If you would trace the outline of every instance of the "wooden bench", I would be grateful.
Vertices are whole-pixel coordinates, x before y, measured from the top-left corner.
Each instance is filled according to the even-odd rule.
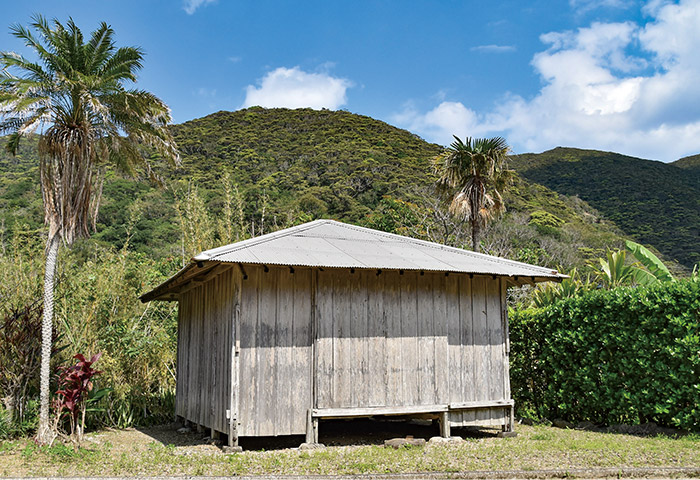
[[[486,402],[468,402],[448,404],[409,406],[401,406],[397,407],[391,406],[362,407],[340,408],[312,408],[307,411],[307,424],[306,443],[318,443],[319,420],[334,418],[363,418],[377,416],[426,415],[434,415],[439,419],[441,436],[446,437],[450,436],[449,412],[454,411],[501,407],[510,409],[510,422],[505,431],[512,431],[514,418],[513,417],[514,400],[499,400]]]

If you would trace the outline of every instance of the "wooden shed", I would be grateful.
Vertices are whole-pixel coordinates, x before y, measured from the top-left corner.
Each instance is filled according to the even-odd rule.
[[[140,298],[144,301],[176,299],[179,303],[177,367],[176,415],[211,431],[213,436],[227,435],[229,445],[237,445],[238,437],[306,434],[307,442],[318,442],[319,420],[330,418],[399,415],[439,418],[443,435],[449,436],[450,426],[501,426],[505,432],[513,430],[513,402],[510,393],[508,356],[509,352],[506,287],[565,278],[553,270],[328,220],[319,220],[201,253],[176,275]]]

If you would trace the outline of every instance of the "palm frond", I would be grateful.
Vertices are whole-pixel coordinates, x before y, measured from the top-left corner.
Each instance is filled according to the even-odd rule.
[[[132,174],[137,166],[143,168],[149,176],[155,177],[148,161],[153,152],[172,163],[179,161],[177,148],[167,127],[171,119],[169,108],[153,94],[139,90],[126,90],[122,84],[136,80],[136,72],[142,68],[143,51],[136,47],[115,48],[113,30],[104,22],[86,39],[72,18],[62,25],[58,20],[49,21],[37,14],[28,28],[18,25],[11,27],[11,32],[37,53],[38,60],[34,63],[12,52],[0,52],[0,132],[12,134],[9,146],[15,153],[22,135],[42,124],[46,125],[39,142],[40,158],[40,174],[46,219],[51,235],[60,234],[68,244],[78,237],[87,235],[90,219],[94,220],[99,200],[99,164],[109,162]]]

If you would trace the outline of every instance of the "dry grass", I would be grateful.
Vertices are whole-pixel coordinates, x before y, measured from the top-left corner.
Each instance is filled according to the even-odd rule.
[[[201,434],[178,435],[170,428],[162,427],[140,430],[108,430],[90,434],[83,448],[76,452],[69,447],[58,445],[48,448],[38,448],[29,439],[0,443],[0,476],[97,475],[212,475],[219,476],[249,474],[336,474],[434,472],[460,472],[482,470],[529,470],[554,469],[563,471],[596,468],[700,467],[700,435],[690,435],[674,438],[664,436],[642,437],[628,435],[559,429],[540,426],[518,426],[518,438],[497,439],[495,431],[453,432],[466,438],[464,442],[452,444],[429,444],[425,447],[387,449],[380,445],[385,437],[404,435],[409,428],[418,436],[428,437],[436,433],[429,427],[412,426],[360,436],[360,432],[347,432],[342,425],[329,428],[322,440],[332,446],[319,450],[301,451],[284,445],[296,445],[304,440],[297,437],[253,444],[243,453],[223,454],[219,448],[204,441]],[[367,445],[359,445],[358,437]]]

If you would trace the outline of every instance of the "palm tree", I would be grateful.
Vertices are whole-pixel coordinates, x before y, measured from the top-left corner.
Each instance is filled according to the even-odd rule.
[[[11,33],[35,51],[37,62],[12,52],[0,52],[0,134],[11,133],[7,149],[14,154],[23,135],[35,132],[39,134],[40,180],[48,233],[44,285],[44,314],[42,328],[42,351],[40,391],[41,406],[37,441],[47,443],[54,438],[49,426],[49,373],[52,330],[54,278],[59,244],[71,245],[76,238],[88,236],[90,223],[94,225],[101,191],[98,167],[106,162],[132,173],[137,166],[145,167],[150,177],[154,176],[144,155],[155,152],[172,164],[179,161],[176,146],[166,126],[171,120],[169,109],[160,99],[145,91],[125,88],[125,83],[136,82],[136,72],[142,68],[143,51],[134,47],[115,48],[113,29],[103,22],[85,42],[80,30],[70,18],[65,25],[54,19],[51,23],[39,15],[33,17],[29,29],[19,25],[11,26]]]
[[[503,212],[505,208],[501,193],[511,180],[513,171],[507,169],[507,162],[510,149],[505,139],[501,137],[482,139],[473,139],[468,136],[464,142],[455,136],[455,140],[446,151],[434,159],[434,165],[438,178],[438,189],[451,197],[450,212],[470,223],[473,251],[479,251],[481,232],[489,221]]]

